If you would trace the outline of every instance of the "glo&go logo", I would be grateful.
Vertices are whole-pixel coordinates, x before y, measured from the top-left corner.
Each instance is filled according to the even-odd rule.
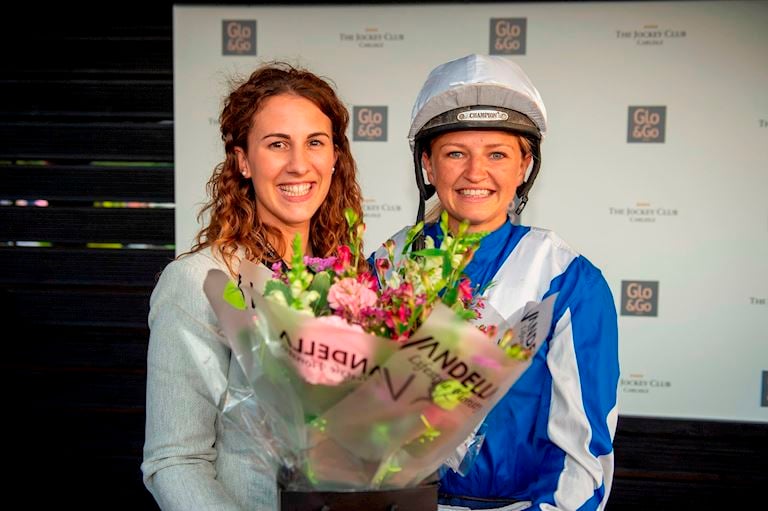
[[[630,316],[658,316],[658,289],[659,285],[658,281],[622,281],[621,315]]]
[[[256,20],[223,20],[222,24],[223,36],[223,40],[222,55],[256,55]]]
[[[628,132],[627,141],[630,143],[663,143],[665,140],[666,106],[630,106],[628,117]]]
[[[526,46],[527,18],[491,18],[490,23],[490,43],[489,54],[494,55],[525,55],[526,51]]]
[[[387,106],[355,106],[353,110],[354,121],[353,124],[353,141],[387,141]]]

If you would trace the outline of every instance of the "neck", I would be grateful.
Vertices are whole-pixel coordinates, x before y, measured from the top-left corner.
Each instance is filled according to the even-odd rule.
[[[300,245],[303,256],[313,256],[311,246],[308,242],[309,236],[309,226],[299,228],[282,228],[282,239],[285,250],[284,254],[279,254],[283,260],[289,263],[292,261],[294,250],[294,240],[297,234],[300,236]]]
[[[493,232],[497,230],[507,223],[512,221],[509,216],[503,216],[492,222],[488,222],[481,224],[469,225],[467,229],[467,233],[484,232]],[[460,220],[453,217],[449,216],[448,226],[449,230],[453,234],[457,234],[460,223]]]

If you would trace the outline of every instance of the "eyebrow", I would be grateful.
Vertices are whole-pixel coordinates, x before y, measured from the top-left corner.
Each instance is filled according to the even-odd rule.
[[[448,147],[453,146],[464,149],[469,148],[470,144],[461,143],[453,142],[448,142],[440,145],[439,147],[444,148]],[[492,144],[487,144],[482,147],[489,148],[493,148],[506,147],[514,149],[514,145],[507,143],[496,143]]]
[[[262,140],[272,137],[274,137],[288,140],[292,139],[290,135],[282,133],[270,133],[263,136]],[[332,137],[328,133],[322,132],[315,132],[309,134],[306,138],[311,138],[320,136],[324,136],[330,139]]]

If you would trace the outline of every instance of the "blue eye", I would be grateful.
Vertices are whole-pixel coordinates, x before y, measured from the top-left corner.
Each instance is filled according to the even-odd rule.
[[[504,153],[500,152],[494,152],[490,154],[490,159],[495,160],[500,160],[506,158],[506,156]]]

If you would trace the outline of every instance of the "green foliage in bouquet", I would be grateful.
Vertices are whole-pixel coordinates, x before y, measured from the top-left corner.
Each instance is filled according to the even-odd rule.
[[[438,299],[452,309],[463,320],[476,318],[478,301],[468,278],[462,273],[473,257],[486,232],[470,233],[468,221],[462,222],[455,233],[449,232],[447,213],[443,213],[439,222],[442,233],[440,247],[435,247],[435,239],[425,236],[425,248],[412,251],[412,244],[425,227],[422,221],[407,232],[403,246],[397,255],[394,241],[390,240],[385,243],[387,257],[375,260],[373,269],[361,263],[362,242],[365,226],[355,212],[349,209],[345,211],[350,242],[337,248],[336,255],[328,258],[307,257],[302,254],[300,235],[295,236],[290,268],[284,271],[280,265],[273,266],[274,278],[265,287],[264,296],[271,300],[315,317],[336,315],[372,334],[397,340],[407,339],[424,321]]]

